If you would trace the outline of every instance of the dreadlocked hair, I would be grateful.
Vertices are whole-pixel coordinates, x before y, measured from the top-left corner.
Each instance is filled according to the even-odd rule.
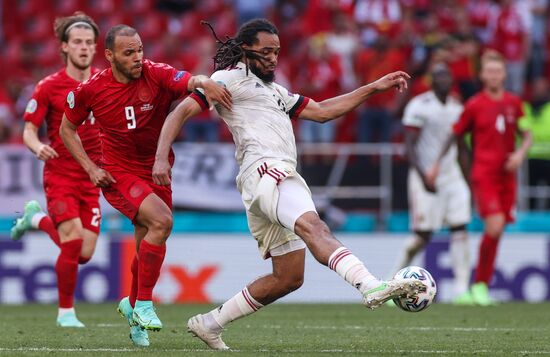
[[[210,23],[201,20],[201,24],[208,26],[216,40],[218,48],[213,58],[214,64],[214,71],[221,70],[236,66],[238,62],[242,60],[243,57],[262,61],[265,59],[255,51],[242,48],[243,43],[250,46],[258,42],[257,35],[258,32],[266,32],[272,34],[278,34],[278,31],[274,24],[263,18],[256,18],[244,23],[239,29],[235,37],[226,36],[225,41],[220,39],[217,35]],[[248,75],[248,63],[246,63],[246,70]]]

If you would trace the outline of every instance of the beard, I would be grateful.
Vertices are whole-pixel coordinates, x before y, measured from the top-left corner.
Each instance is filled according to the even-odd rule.
[[[75,60],[69,56],[67,56],[67,61],[69,62],[75,67],[79,70],[83,70],[82,71],[87,69],[91,66],[91,62],[90,57],[86,59],[86,62],[80,64],[78,60]]]
[[[274,81],[275,77],[275,72],[265,73],[258,67],[257,63],[251,61],[249,64],[249,67],[252,73],[262,80],[263,82],[270,83]]]
[[[132,73],[132,69],[135,67],[133,67],[129,69],[125,68],[121,63],[115,60],[113,62],[117,70],[124,75],[127,79],[132,80],[140,78],[141,74],[141,72],[140,71],[137,75]]]

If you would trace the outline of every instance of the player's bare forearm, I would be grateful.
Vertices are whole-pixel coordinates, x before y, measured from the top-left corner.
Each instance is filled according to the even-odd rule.
[[[62,122],[59,130],[59,134],[64,144],[73,157],[84,169],[88,174],[93,170],[98,168],[96,164],[90,159],[83,147],[81,140],[77,133],[77,127],[67,119],[65,115],[63,115]]]
[[[40,140],[38,136],[38,128],[32,123],[26,122],[24,126],[23,135],[23,142],[35,155],[38,151],[39,147],[43,144]]]
[[[366,100],[371,95],[377,91],[371,84],[368,84],[348,93],[319,102],[317,102],[310,100],[300,115],[299,117],[323,123],[338,118],[354,109]]]
[[[39,160],[46,161],[55,158],[59,157],[58,153],[54,149],[48,145],[41,142],[38,133],[38,127],[31,122],[26,122],[24,127],[23,134],[23,140],[25,144],[35,155]]]
[[[463,175],[466,181],[469,181],[469,177],[471,168],[471,152],[467,146],[463,136],[457,139],[458,162]]]
[[[520,131],[520,132],[522,139],[520,147],[517,150],[520,154],[522,158],[526,158],[525,157],[529,149],[532,144],[532,135],[530,131],[526,130],[525,130]]]
[[[405,141],[406,153],[409,164],[412,167],[423,177],[424,173],[420,167],[419,162],[415,148],[419,135],[419,131],[412,129],[407,128],[405,132]]]
[[[457,136],[453,133],[451,133],[445,141],[439,154],[437,157],[436,162],[438,166],[439,164],[443,158],[447,153],[451,147],[455,142],[457,140]]]
[[[172,144],[180,132],[183,125],[189,118],[200,113],[202,109],[194,99],[187,97],[181,102],[175,108],[167,117],[162,127],[155,157],[158,159],[168,159],[168,155]]]
[[[155,160],[152,171],[152,178],[154,183],[158,185],[169,185],[171,182],[171,167],[168,160],[169,156],[170,148],[185,122],[191,117],[201,112],[201,107],[194,99],[187,97],[169,114],[162,127],[155,156]]]
[[[386,75],[375,81],[359,88],[351,92],[319,102],[311,100],[300,114],[300,118],[303,118],[319,122],[326,122],[337,118],[351,111],[368,99],[368,97],[378,92],[382,92],[394,88],[401,92],[407,89],[407,80],[411,78],[406,72],[398,71]]]

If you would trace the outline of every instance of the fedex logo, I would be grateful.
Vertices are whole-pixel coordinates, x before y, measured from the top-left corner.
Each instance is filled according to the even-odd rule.
[[[57,300],[57,291],[56,274],[54,269],[55,261],[46,263],[31,263],[42,261],[29,252],[28,245],[34,243],[26,241],[14,242],[3,239],[0,242],[0,303],[11,302],[49,302]],[[131,283],[131,278],[130,266],[135,253],[135,244],[132,238],[126,238],[108,242],[107,255],[101,264],[95,255],[88,264],[79,267],[78,285],[75,294],[76,299],[80,301],[96,302],[117,300],[129,294]],[[169,279],[175,292],[168,300],[154,296],[154,299],[164,302],[193,303],[206,303],[211,302],[211,298],[207,292],[207,287],[219,270],[217,265],[203,265],[195,269],[191,270],[182,265],[165,263],[162,270],[160,279]],[[17,264],[24,261],[26,264]]]

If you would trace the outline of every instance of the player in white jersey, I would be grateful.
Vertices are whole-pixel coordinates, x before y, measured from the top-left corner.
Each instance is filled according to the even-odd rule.
[[[364,306],[374,308],[397,296],[415,296],[422,287],[420,283],[400,280],[382,281],[374,277],[359,259],[334,238],[328,227],[318,216],[308,187],[296,170],[296,146],[291,121],[299,117],[321,122],[337,118],[352,110],[374,93],[395,88],[401,91],[406,89],[409,76],[403,72],[391,73],[372,83],[359,88],[354,91],[319,103],[289,91],[273,82],[280,46],[277,28],[266,19],[255,19],[243,24],[235,37],[222,42],[215,57],[216,71],[211,78],[224,85],[232,95],[231,111],[215,105],[217,111],[229,127],[236,145],[236,158],[240,166],[237,182],[246,210],[250,230],[257,241],[262,258],[272,258],[272,272],[255,280],[221,306],[206,314],[192,317],[188,322],[189,331],[201,339],[212,349],[229,349],[221,339],[221,332],[226,324],[249,314],[299,288],[303,283],[306,246],[320,263],[330,267],[362,294]],[[186,119],[209,107],[208,101],[202,93],[196,92],[177,106],[167,119],[162,129],[153,170],[153,180],[160,185],[170,184],[169,148]]]
[[[413,259],[426,245],[432,237],[434,232],[440,230],[445,224],[450,230],[450,245],[451,263],[455,278],[455,302],[459,304],[472,303],[468,290],[470,275],[470,266],[468,236],[466,230],[471,215],[470,192],[457,158],[457,146],[448,151],[441,163],[441,173],[434,186],[427,183],[425,173],[434,163],[452,129],[452,125],[458,120],[463,108],[460,102],[451,95],[452,78],[447,65],[438,62],[431,70],[432,90],[414,97],[405,108],[403,123],[406,129],[405,134],[406,150],[410,166],[408,181],[409,206],[411,227],[414,235],[407,243],[402,255],[399,259],[395,272],[410,264]]]

